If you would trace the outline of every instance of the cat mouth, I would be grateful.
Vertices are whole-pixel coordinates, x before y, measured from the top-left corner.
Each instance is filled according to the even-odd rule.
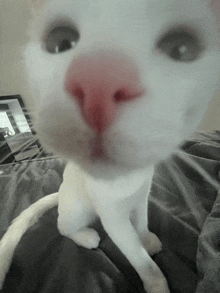
[[[97,133],[95,137],[96,138],[91,139],[90,142],[90,152],[89,159],[93,164],[100,163],[106,165],[113,165],[117,164],[115,160],[111,158],[106,150],[106,148],[103,144],[103,138],[101,134],[99,133]]]
[[[103,144],[102,136],[98,133],[97,133],[96,137],[90,141],[90,145],[91,149],[90,158],[92,161],[105,161],[109,159],[104,149]]]

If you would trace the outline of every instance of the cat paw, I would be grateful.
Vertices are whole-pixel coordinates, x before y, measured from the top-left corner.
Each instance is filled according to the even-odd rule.
[[[170,292],[167,282],[165,278],[161,279],[159,281],[155,281],[155,283],[151,286],[147,285],[149,284],[144,285],[144,289],[145,289],[147,293],[170,293]]]
[[[100,240],[100,238],[98,234],[94,229],[90,228],[82,228],[73,235],[70,238],[78,245],[84,247],[88,249],[93,249],[98,247]]]
[[[153,255],[161,251],[162,249],[162,244],[158,237],[153,233],[151,232],[147,232],[147,234],[143,237],[142,238],[142,242],[145,248],[149,254],[149,255]]]

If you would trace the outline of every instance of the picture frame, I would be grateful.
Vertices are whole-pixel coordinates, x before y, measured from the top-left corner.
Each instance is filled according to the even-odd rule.
[[[0,96],[0,127],[3,127],[2,120],[3,115],[1,116],[3,112],[8,118],[15,134],[17,133],[28,132],[32,132],[34,135],[34,131],[31,128],[31,120],[29,115],[28,114],[22,99],[20,95],[12,95],[8,96]]]
[[[0,164],[5,162],[8,163],[9,149],[10,151],[10,161],[18,161],[37,156],[40,152],[41,147],[35,136],[35,132],[32,127],[31,118],[26,109],[23,101],[21,95],[8,95],[6,96],[0,96],[0,131],[1,137],[0,146],[0,152],[2,159],[0,160]],[[5,157],[8,160],[4,160]]]

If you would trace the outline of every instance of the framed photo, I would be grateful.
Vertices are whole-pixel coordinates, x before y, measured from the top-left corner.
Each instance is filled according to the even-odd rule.
[[[31,125],[29,115],[28,115],[21,97],[20,95],[14,95],[10,96],[0,96],[0,128],[8,127],[12,133],[17,134],[17,133],[32,132],[30,125]]]
[[[40,150],[40,146],[35,136],[35,133],[31,126],[31,118],[28,114],[25,108],[24,104],[20,95],[12,95],[10,96],[0,96],[0,131],[1,137],[0,146],[1,150],[0,151],[2,158],[5,154],[5,150],[10,149],[12,155],[15,161],[17,161],[36,156]],[[2,163],[0,160],[0,164]]]

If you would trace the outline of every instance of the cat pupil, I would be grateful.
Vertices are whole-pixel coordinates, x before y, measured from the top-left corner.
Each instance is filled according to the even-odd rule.
[[[72,42],[71,42],[67,39],[63,39],[59,47],[57,44],[56,49],[56,53],[63,52],[69,50],[71,47],[72,49]]]
[[[74,29],[67,27],[58,27],[54,29],[53,29],[48,36],[45,44],[45,48],[48,53],[55,54],[61,53],[69,50],[75,47],[79,39],[79,33]]]
[[[188,32],[180,31],[173,31],[175,32],[170,32],[163,37],[160,41],[158,45],[159,50],[164,54],[175,61],[184,62],[190,62],[194,61],[199,58],[200,54],[201,53],[203,49],[201,45],[200,44],[199,39],[193,35],[189,34]]]
[[[185,61],[183,60],[188,58],[185,58],[188,56],[186,55],[188,52],[187,46],[182,45],[184,46],[175,47],[171,53],[171,57],[175,60]]]

